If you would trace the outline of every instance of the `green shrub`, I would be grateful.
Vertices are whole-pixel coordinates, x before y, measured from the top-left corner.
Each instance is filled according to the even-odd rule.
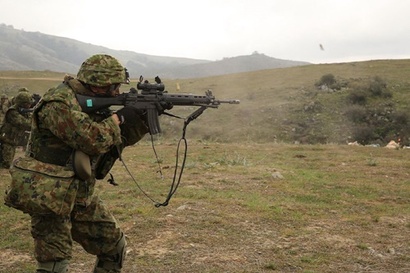
[[[350,92],[347,97],[348,103],[360,105],[365,105],[367,102],[367,96],[368,96],[366,92],[361,90],[354,90]]]
[[[353,129],[353,138],[357,141],[362,144],[368,144],[372,142],[375,138],[374,130],[375,129],[370,126],[362,124],[363,125],[357,126]]]
[[[334,75],[332,74],[324,74],[316,85],[318,86],[325,85],[329,87],[330,87],[336,83],[336,80]]]
[[[387,88],[387,84],[386,83],[381,77],[377,76],[375,76],[370,82],[369,87],[368,89],[373,96],[382,96],[384,92],[385,92]]]
[[[357,105],[353,105],[353,106],[348,107],[346,111],[345,112],[346,117],[351,121],[354,123],[362,123],[366,121],[367,117],[367,111],[365,107]]]
[[[397,125],[398,126],[403,127],[408,126],[409,120],[409,114],[405,112],[395,112],[397,113],[393,113],[392,117],[393,123]]]

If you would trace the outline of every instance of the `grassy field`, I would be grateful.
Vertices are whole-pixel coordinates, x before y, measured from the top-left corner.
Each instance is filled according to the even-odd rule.
[[[361,147],[342,145],[308,145],[239,143],[233,144],[189,140],[188,155],[185,172],[179,189],[167,207],[155,208],[152,202],[142,195],[119,161],[114,167],[113,174],[119,186],[115,187],[102,180],[98,185],[97,190],[117,219],[128,237],[128,254],[123,272],[300,272],[348,272],[401,273],[410,272],[410,165],[408,149],[393,150],[385,148]],[[176,150],[176,142],[155,142],[159,160],[155,158],[150,142],[143,142],[125,150],[123,157],[127,166],[141,187],[155,200],[163,201],[172,180]],[[35,271],[28,216],[5,206],[0,206],[0,272],[19,273]],[[75,253],[71,265],[71,273],[91,272],[94,258],[75,245]],[[2,170],[1,193],[5,188],[9,180],[7,171]],[[163,181],[158,174],[158,161],[162,163]]]

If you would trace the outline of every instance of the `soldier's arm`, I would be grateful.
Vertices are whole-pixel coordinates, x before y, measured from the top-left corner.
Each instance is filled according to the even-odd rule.
[[[117,145],[121,143],[121,137],[119,125],[113,117],[109,117],[100,122],[96,122],[87,114],[83,112],[75,110],[63,103],[54,101],[46,103],[38,113],[39,119],[41,122],[41,126],[49,130],[64,142],[75,149],[79,149],[90,155],[95,155],[104,153],[110,150],[113,145]]]
[[[30,130],[31,126],[31,118],[27,118],[17,112],[19,111],[15,109],[10,109],[7,114],[6,117],[7,121],[14,126],[20,129],[26,130]]]

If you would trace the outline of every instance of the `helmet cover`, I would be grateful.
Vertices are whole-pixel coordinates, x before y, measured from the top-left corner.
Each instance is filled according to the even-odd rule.
[[[97,54],[92,56],[83,62],[78,72],[77,77],[78,80],[84,83],[92,86],[103,87],[113,85],[111,84],[129,83],[128,74],[125,68],[121,65],[119,61],[113,57],[109,55],[103,54]]]
[[[17,96],[16,96],[14,100],[16,105],[20,107],[24,106],[24,104],[31,104],[32,102],[32,96],[27,92],[19,92]]]

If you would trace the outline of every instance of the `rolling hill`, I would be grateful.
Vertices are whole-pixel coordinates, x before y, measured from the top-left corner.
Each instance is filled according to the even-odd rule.
[[[94,45],[67,38],[49,35],[38,32],[31,32],[15,29],[11,26],[0,24],[0,70],[16,70],[21,71],[28,70],[76,73],[83,60],[93,54],[100,53],[105,53],[116,56],[135,78],[141,75],[148,77],[153,77],[157,75],[168,78],[188,78],[213,76],[275,68],[296,66],[309,64],[304,62],[277,59],[256,52],[247,56],[241,56],[214,61],[162,56],[156,56],[121,50],[114,50],[101,46]]]

